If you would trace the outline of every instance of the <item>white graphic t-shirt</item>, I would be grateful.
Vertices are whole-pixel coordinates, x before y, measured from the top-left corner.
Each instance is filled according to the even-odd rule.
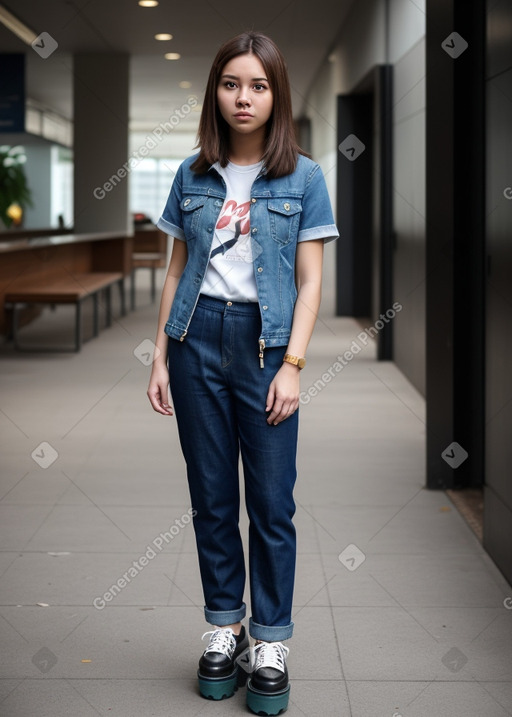
[[[256,283],[254,275],[250,228],[251,187],[262,167],[262,161],[255,164],[243,166],[229,162],[223,169],[218,162],[214,166],[225,180],[227,190],[226,198],[216,224],[210,255],[210,259],[200,292],[216,298],[244,302],[256,302],[258,299]]]

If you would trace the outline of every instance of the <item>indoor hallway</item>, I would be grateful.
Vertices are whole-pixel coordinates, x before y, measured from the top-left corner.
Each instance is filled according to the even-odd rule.
[[[0,500],[0,631],[1,647],[0,714],[6,717],[168,717],[204,717],[246,714],[244,689],[222,704],[203,700],[197,695],[195,673],[206,629],[184,470],[174,420],[154,414],[145,395],[149,374],[147,341],[153,338],[157,310],[141,292],[138,309],[84,345],[81,353],[15,353],[7,346],[1,347],[1,405],[2,462]],[[512,714],[512,591],[445,493],[425,490],[424,459],[425,424],[423,399],[392,363],[375,361],[373,343],[353,319],[323,317],[318,323],[302,376],[301,439],[296,497],[299,556],[294,606],[295,637],[290,642],[289,668],[292,681],[289,717],[504,717]],[[45,326],[58,319],[51,313],[29,327],[25,339],[45,340]]]

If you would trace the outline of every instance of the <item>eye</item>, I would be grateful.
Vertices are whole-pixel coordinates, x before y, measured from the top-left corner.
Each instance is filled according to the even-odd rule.
[[[229,80],[224,83],[224,86],[228,88],[228,89],[232,89],[236,87],[236,83],[233,81],[232,81]]]
[[[258,83],[254,85],[254,89],[258,90],[256,91],[261,91],[267,89],[266,85],[265,85]]]

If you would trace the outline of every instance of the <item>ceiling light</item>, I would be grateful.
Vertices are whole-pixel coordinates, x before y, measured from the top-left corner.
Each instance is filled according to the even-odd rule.
[[[0,4],[0,22],[4,24],[7,28],[27,44],[31,45],[38,36],[36,33],[25,25],[16,17]]]
[[[191,88],[192,85],[191,82],[187,81],[182,81],[179,83],[179,87],[183,89],[187,89]]]
[[[170,52],[172,53],[166,53],[165,55],[165,59],[170,60],[176,60],[180,59],[181,55],[178,53],[174,53]]]
[[[139,6],[144,7],[155,7],[159,4],[157,0],[138,0],[138,2]]]
[[[159,41],[167,41],[172,40],[173,36],[171,34],[167,33],[160,33],[155,35],[155,39]]]

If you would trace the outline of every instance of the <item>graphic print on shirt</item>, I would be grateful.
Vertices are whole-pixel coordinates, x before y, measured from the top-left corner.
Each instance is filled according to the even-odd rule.
[[[246,202],[239,204],[233,200],[228,200],[225,204],[217,221],[215,235],[220,245],[216,247],[211,251],[210,260],[220,254],[227,261],[239,261],[252,262],[252,256],[250,238],[250,202]]]

